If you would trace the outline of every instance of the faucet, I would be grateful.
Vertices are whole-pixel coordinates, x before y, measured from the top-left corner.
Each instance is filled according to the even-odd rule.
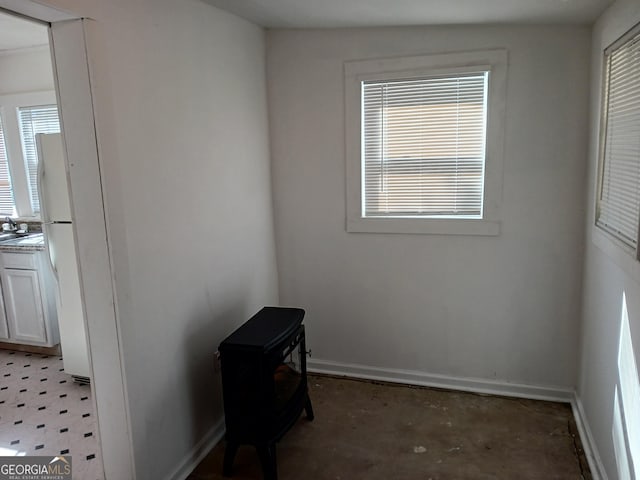
[[[11,217],[7,216],[6,218],[5,216],[5,220],[10,226],[10,230],[17,230],[17,228],[18,228],[16,223]]]

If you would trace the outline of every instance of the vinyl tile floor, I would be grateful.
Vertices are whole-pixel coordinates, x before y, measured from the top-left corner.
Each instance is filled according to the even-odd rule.
[[[90,386],[75,383],[70,375],[64,373],[62,357],[5,350],[0,350],[0,456],[32,455],[43,456],[72,456],[73,480],[104,480],[101,456],[97,436],[95,415]]]
[[[277,444],[278,480],[576,480],[592,478],[582,448],[570,406],[562,403],[485,395],[438,389],[389,384],[313,375],[309,377],[309,389],[315,415],[314,421],[308,421],[303,413],[297,423]],[[233,467],[233,480],[262,480],[260,464],[254,448],[244,445],[238,450]],[[190,475],[189,480],[221,480],[225,443],[221,440]]]

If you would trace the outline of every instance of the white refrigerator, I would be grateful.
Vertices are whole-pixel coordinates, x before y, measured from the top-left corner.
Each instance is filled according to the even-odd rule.
[[[82,303],[77,261],[76,247],[74,237],[64,152],[61,134],[40,134],[35,137],[38,151],[38,189],[43,230],[46,248],[58,289],[56,302],[64,371],[72,375],[77,382],[85,383],[89,381],[90,371],[88,350]]]

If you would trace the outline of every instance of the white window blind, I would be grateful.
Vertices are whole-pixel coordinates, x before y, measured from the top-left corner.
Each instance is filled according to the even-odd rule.
[[[640,33],[636,30],[635,35],[624,39],[621,45],[614,44],[614,48],[606,52],[606,66],[603,119],[603,137],[601,184],[598,208],[597,225],[629,246],[637,248],[640,211]]]
[[[362,107],[363,217],[476,218],[483,218],[483,200],[486,132],[488,71],[470,73],[402,80],[362,82]]]
[[[3,129],[1,121],[0,122],[0,215],[7,216],[14,216],[15,214],[14,199],[11,184],[8,161],[5,144]]]
[[[37,187],[37,171],[38,161],[35,140],[35,135],[41,133],[59,133],[60,129],[57,106],[55,105],[45,105],[41,106],[24,107],[18,109],[21,137],[24,156],[28,172],[28,180],[30,191],[32,207],[35,214],[40,211],[40,206]]]

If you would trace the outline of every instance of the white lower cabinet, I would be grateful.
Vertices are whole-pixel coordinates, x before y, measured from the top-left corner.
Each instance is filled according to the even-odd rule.
[[[4,269],[3,277],[4,281],[5,305],[7,319],[11,338],[17,341],[46,344],[48,340],[45,325],[42,299],[39,284],[38,272],[33,270]]]
[[[42,346],[52,346],[59,343],[59,338],[55,306],[54,286],[47,267],[43,259],[45,252],[38,251],[25,253],[1,252],[2,266],[1,280],[2,284],[3,313],[6,313],[7,338],[8,342]],[[3,333],[0,326],[0,335]]]

